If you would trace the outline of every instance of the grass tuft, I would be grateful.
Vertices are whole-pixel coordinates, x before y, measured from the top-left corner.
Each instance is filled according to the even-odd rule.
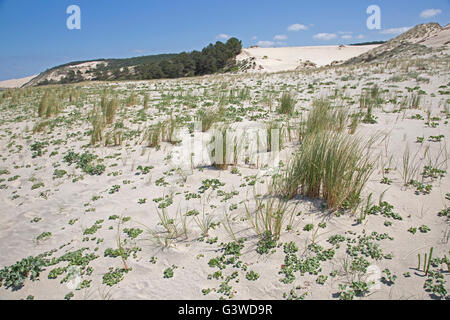
[[[279,114],[291,115],[293,112],[295,108],[295,100],[294,95],[288,92],[284,92],[281,97],[279,106],[278,110],[277,110]]]

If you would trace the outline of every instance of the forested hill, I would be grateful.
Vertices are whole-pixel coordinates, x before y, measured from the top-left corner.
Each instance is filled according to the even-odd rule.
[[[184,52],[177,54],[166,54],[154,55],[121,59],[99,59],[87,61],[81,61],[73,62],[58,66],[47,70],[25,85],[30,86],[52,84],[62,84],[73,83],[91,80],[91,81],[100,80],[145,80],[150,79],[173,78],[196,76],[230,71],[236,69],[236,63],[235,58],[241,52],[242,46],[242,42],[235,38],[231,38],[225,43],[219,41],[214,44],[210,44],[200,51]]]
[[[201,51],[194,51],[189,53],[183,52],[170,59],[165,59],[159,62],[155,62],[139,65],[136,69],[136,76],[140,79],[174,78],[181,77],[202,75],[215,73],[219,71],[226,71],[230,69],[234,66],[236,57],[242,50],[242,42],[235,38],[231,38],[226,43],[218,42],[209,45]]]

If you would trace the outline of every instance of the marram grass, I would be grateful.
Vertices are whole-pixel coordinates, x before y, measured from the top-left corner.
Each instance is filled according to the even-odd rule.
[[[348,126],[348,122],[349,116],[348,111],[343,108],[332,108],[329,100],[325,99],[317,99],[313,101],[313,105],[311,110],[308,116],[306,121],[301,125],[300,132],[301,138],[324,130],[333,130],[338,132],[342,132]]]
[[[291,160],[278,188],[279,192],[288,198],[292,198],[299,194],[313,198],[322,197],[330,209],[335,210],[341,208],[356,209],[359,204],[361,192],[373,171],[374,163],[367,151],[370,142],[364,142],[361,138],[332,131],[321,131],[305,137],[301,147],[295,157]]]
[[[292,94],[288,92],[286,92],[282,94],[280,101],[279,107],[277,111],[281,114],[290,115],[294,112],[296,100]]]

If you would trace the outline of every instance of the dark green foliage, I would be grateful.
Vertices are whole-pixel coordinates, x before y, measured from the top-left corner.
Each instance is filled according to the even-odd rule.
[[[215,179],[206,179],[202,181],[202,185],[199,189],[199,193],[203,193],[207,190],[211,188],[213,190],[215,190],[225,185],[226,184],[219,181],[221,180]]]
[[[241,243],[243,242],[231,242],[227,244],[224,249],[224,255],[228,255],[239,256],[241,255],[241,249],[245,246]]]
[[[41,233],[38,237],[37,235],[36,241],[37,239],[38,241],[47,239],[52,236],[51,232],[45,232]]]
[[[225,44],[219,41],[204,48],[201,52],[195,51],[189,53],[183,52],[170,59],[139,65],[137,68],[137,73],[136,77],[140,79],[149,79],[172,78],[211,74],[220,71],[225,71],[233,66],[236,55],[240,53],[242,46],[241,41],[235,38],[230,38]]]
[[[67,172],[64,170],[62,170],[56,169],[53,174],[53,176],[55,179],[60,178],[62,178]]]
[[[163,277],[169,279],[167,278],[172,278],[174,275],[174,269],[178,268],[175,266],[171,266],[173,267],[166,268],[163,273]]]
[[[430,271],[427,279],[425,282],[424,287],[425,291],[430,292],[431,292],[441,299],[447,296],[447,290],[445,286],[445,282],[443,273],[438,271]]]
[[[246,274],[246,279],[250,281],[255,281],[259,278],[259,274],[255,272],[252,270]]]
[[[187,77],[210,74],[220,71],[224,72],[228,71],[232,71],[235,66],[235,58],[240,52],[242,48],[242,42],[235,38],[230,38],[225,44],[219,41],[214,44],[210,44],[201,51],[185,52],[177,54],[166,54],[154,55],[122,59],[97,59],[94,61],[105,61],[91,71],[94,75],[93,80],[138,80],[153,79]],[[58,81],[45,79],[39,82],[38,85],[46,85],[54,83],[72,83],[79,82],[84,80],[80,71],[69,70],[62,79]],[[91,61],[76,61],[47,70],[44,74],[49,73],[57,69],[61,69]],[[135,68],[131,71],[131,67]]]
[[[69,293],[65,295],[64,299],[66,300],[70,300],[73,296],[74,298],[74,293],[73,292],[69,292]]]
[[[133,239],[134,239],[138,236],[144,231],[138,228],[130,228],[132,229],[125,228],[123,231],[130,237]]]
[[[33,281],[37,280],[43,268],[46,264],[46,262],[41,256],[35,257],[29,257],[21,260],[14,265],[5,268],[0,271],[0,287],[3,283],[6,288],[12,288],[17,289],[22,287],[25,280],[29,277]]]
[[[128,273],[129,270],[132,270],[130,269],[122,269],[118,268],[114,269],[111,266],[108,273],[104,274],[103,279],[103,284],[105,284],[109,286],[113,286],[123,280],[124,274],[124,273]]]
[[[378,206],[376,205],[372,206],[367,212],[367,214],[371,215],[375,215],[379,213],[383,216],[388,218],[392,218],[396,220],[402,220],[402,217],[397,213],[393,212],[393,206],[387,202],[383,201]]]
[[[265,232],[263,235],[262,239],[258,241],[256,251],[260,254],[266,254],[270,252],[270,250],[276,247],[276,242],[273,235],[269,232]]]
[[[42,156],[44,152],[43,149],[49,143],[42,142],[38,142],[38,141],[34,143],[30,146],[32,152],[32,157],[34,158]]]
[[[84,172],[90,175],[101,175],[106,169],[105,165],[101,164],[93,164],[93,162],[98,156],[86,152],[80,155],[70,150],[64,157],[64,161],[68,163],[68,165],[72,165],[73,163],[77,164],[76,168],[81,168],[83,172]]]

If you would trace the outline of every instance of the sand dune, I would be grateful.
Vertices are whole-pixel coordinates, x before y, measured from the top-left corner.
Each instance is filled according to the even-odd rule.
[[[288,47],[270,48],[249,48],[242,50],[242,52],[237,58],[238,62],[246,59],[253,58],[256,63],[256,71],[273,72],[294,70],[308,60],[318,66],[324,66],[336,61],[344,61],[364,53],[378,46],[379,45],[368,45],[366,46],[344,46],[346,47],[333,46]],[[0,81],[0,88],[19,88],[39,75],[34,75],[23,78]],[[100,61],[95,61],[70,67],[75,68],[84,72],[88,69],[97,65]],[[48,79],[59,81],[63,75],[58,73],[57,69]]]
[[[0,88],[19,88],[23,86],[25,84],[30,81],[38,75],[33,75],[28,77],[23,78],[13,79],[2,81],[0,81]]]
[[[435,24],[417,27],[381,46],[346,47],[246,48],[238,59],[254,62],[260,73],[231,73],[176,79],[87,82],[69,85],[21,89],[0,93],[0,209],[0,300],[36,299],[97,300],[118,299],[222,299],[255,300],[293,299],[449,300],[450,178],[449,171],[450,55],[446,55],[448,30]],[[321,66],[373,49],[351,63],[305,71],[268,72],[295,69],[306,62]],[[341,205],[334,209],[329,201],[341,197]],[[278,197],[288,192],[293,198]],[[350,203],[360,204],[350,211]]]
[[[304,62],[309,60],[319,66],[324,66],[330,64],[334,61],[344,61],[357,56],[377,47],[378,45],[368,45],[364,46],[347,46],[343,47],[335,46],[284,47],[274,48],[262,48],[260,47],[244,49],[241,54],[237,57],[238,62],[254,57],[257,66],[256,70],[268,72],[276,72],[281,71],[294,70]]]

